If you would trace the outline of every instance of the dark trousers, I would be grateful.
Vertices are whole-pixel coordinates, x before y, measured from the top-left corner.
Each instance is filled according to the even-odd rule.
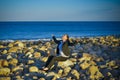
[[[49,56],[49,57],[46,63],[45,68],[46,66],[49,70],[51,67],[54,63],[54,62],[59,61],[66,61],[68,58],[60,56],[56,57],[57,56]]]

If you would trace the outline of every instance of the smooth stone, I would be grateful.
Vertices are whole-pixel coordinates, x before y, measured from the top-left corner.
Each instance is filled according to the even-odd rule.
[[[19,61],[15,58],[13,58],[9,61],[9,65],[10,64],[14,66],[16,66],[18,62]]]
[[[9,76],[10,72],[10,69],[8,68],[0,68],[0,75],[3,76]]]
[[[65,68],[64,69],[64,74],[62,75],[67,76],[70,71],[71,71],[71,67],[67,67]]]
[[[7,54],[8,51],[7,50],[3,50],[2,54]]]
[[[64,61],[59,61],[58,63],[58,67],[64,68],[70,66],[74,66],[74,63],[72,61],[68,60]]]
[[[24,43],[23,43],[20,41],[15,41],[17,42],[13,43],[19,47],[23,48],[24,47]]]
[[[86,60],[85,63],[84,61],[81,65],[80,63],[80,67],[84,70],[88,68],[91,64],[89,62],[88,64]]]
[[[38,72],[39,71],[38,67],[34,66],[30,66],[32,67],[29,67],[29,72]]]
[[[28,60],[28,63],[26,64],[31,64],[35,63],[34,60]]]
[[[7,60],[10,59],[12,59],[12,57],[13,56],[9,55],[7,56]]]
[[[19,47],[12,47],[7,51],[10,53],[14,53],[18,51]]]
[[[37,80],[45,80],[45,78],[40,78]]]
[[[41,53],[39,52],[35,52],[34,55],[35,58],[40,58],[41,57]]]
[[[104,77],[102,73],[99,71],[98,66],[96,66],[92,65],[92,67],[91,65],[89,69],[90,77],[92,80],[98,79],[97,80]]]
[[[9,77],[0,77],[0,80],[11,80],[11,78]]]
[[[19,70],[23,71],[23,68],[19,66],[15,66],[17,67],[12,68],[12,72],[15,72]]]
[[[7,60],[3,60],[2,63],[3,68],[4,67],[8,67],[9,64]]]

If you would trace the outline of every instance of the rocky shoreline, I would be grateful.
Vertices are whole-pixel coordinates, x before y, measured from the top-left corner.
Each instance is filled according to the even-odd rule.
[[[41,67],[43,67],[49,55],[55,55],[56,47],[57,45],[52,41],[40,41],[42,40],[36,41],[24,41],[24,42],[17,40],[19,41],[8,42],[0,41],[0,80],[120,80],[120,37],[110,36],[106,36],[102,37],[98,37],[82,38],[71,38],[70,41],[73,42],[77,42],[75,46],[70,47],[71,54],[70,58],[66,61],[65,62],[61,62],[55,63],[53,67],[47,72],[41,70]]]

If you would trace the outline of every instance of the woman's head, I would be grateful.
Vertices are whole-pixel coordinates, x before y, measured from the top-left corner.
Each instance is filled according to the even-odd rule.
[[[65,33],[62,37],[63,42],[67,41],[68,39],[69,41],[69,36],[66,34]]]

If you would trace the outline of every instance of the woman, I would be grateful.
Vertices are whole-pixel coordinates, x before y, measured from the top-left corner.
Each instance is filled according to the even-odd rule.
[[[64,61],[68,59],[70,55],[69,47],[67,46],[72,46],[73,44],[74,43],[70,43],[69,40],[69,36],[66,34],[62,36],[62,40],[58,40],[54,37],[56,36],[53,36],[53,39],[56,44],[58,44],[56,54],[58,55],[54,56],[49,56],[49,57],[44,68],[42,69],[45,71],[49,70],[56,60],[57,61]]]

